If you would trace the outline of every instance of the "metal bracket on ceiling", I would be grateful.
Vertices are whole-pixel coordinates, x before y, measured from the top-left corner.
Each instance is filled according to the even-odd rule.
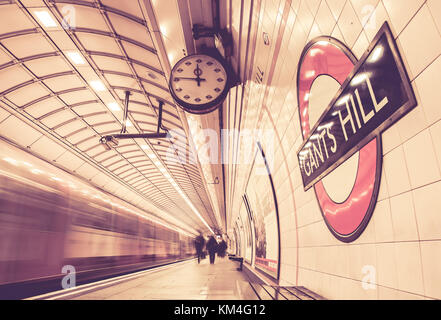
[[[125,133],[127,132],[126,128],[128,115],[128,110],[129,100],[131,93],[130,91],[125,91],[124,109],[122,127],[121,134]]]
[[[168,132],[160,132],[161,128],[164,130],[162,126],[162,115],[164,102],[162,100],[158,100],[159,107],[158,108],[158,120],[157,129],[156,133],[151,133],[131,134],[127,133],[126,126],[128,115],[128,108],[130,92],[126,90],[125,95],[125,100],[122,129],[120,134],[108,135],[104,136],[100,138],[100,143],[108,150],[109,150],[118,146],[118,140],[123,139],[134,139],[138,138],[143,139],[160,139],[168,137]]]
[[[233,46],[233,40],[231,34],[225,29],[219,29],[215,27],[214,28],[208,27],[198,24],[194,24],[192,29],[193,33],[193,38],[196,40],[207,37],[213,37],[215,41],[215,46],[224,57],[225,58],[232,56]]]
[[[231,33],[226,29],[221,29],[220,16],[220,4],[219,0],[212,0],[211,2],[213,21],[213,27],[207,27],[201,24],[194,24],[192,28],[193,38],[196,40],[207,37],[214,37],[215,46],[221,55],[226,59],[232,56],[233,50],[233,39]]]

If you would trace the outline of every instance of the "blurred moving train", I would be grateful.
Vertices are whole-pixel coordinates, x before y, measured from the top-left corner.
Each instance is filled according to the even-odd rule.
[[[62,278],[67,275],[62,272],[63,266],[70,265],[74,267],[76,272],[76,285],[84,283],[189,258],[194,256],[193,235],[172,226],[168,226],[145,212],[107,193],[100,191],[66,172],[0,139],[0,298],[21,298],[61,289]]]

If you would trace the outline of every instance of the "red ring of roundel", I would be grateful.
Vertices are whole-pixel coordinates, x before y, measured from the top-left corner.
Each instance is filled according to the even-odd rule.
[[[332,200],[324,188],[322,180],[318,182],[314,187],[317,199],[324,219],[328,228],[337,239],[344,242],[351,242],[355,240],[362,234],[369,222],[376,204],[380,182],[382,163],[382,156],[381,135],[377,137],[360,149],[357,176],[351,193],[344,203],[337,203]],[[309,111],[305,111],[309,105],[309,99],[304,98],[310,91],[313,83],[320,75],[327,75],[332,77],[342,85],[353,69],[357,60],[350,50],[342,43],[336,39],[319,37],[313,40],[305,47],[300,60],[297,81],[297,91],[300,121],[304,139],[310,134]]]

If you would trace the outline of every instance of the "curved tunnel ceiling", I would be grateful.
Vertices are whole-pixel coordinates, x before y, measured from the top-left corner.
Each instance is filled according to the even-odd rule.
[[[117,180],[135,193],[194,229],[209,230],[197,213],[213,228],[219,229],[197,162],[184,164],[167,156],[167,152],[186,150],[187,159],[194,159],[182,122],[168,90],[167,81],[149,30],[145,10],[141,1],[98,0],[92,1],[0,1],[0,107],[12,114],[29,120],[33,125],[43,129],[44,135],[23,131],[30,136],[26,145],[31,151],[35,150],[49,160],[57,162],[74,173],[96,183],[97,177],[105,182],[97,185],[112,193],[111,180]],[[129,133],[157,132],[158,100],[165,101],[162,125],[165,130],[180,130],[172,139],[142,139],[120,140],[117,147],[107,151],[98,141],[101,136],[121,133],[125,91],[131,91],[127,128]],[[89,166],[67,164],[71,159],[65,154],[55,154],[49,147],[48,139],[60,141],[74,153],[81,154]],[[14,141],[14,115],[0,118],[0,134]],[[90,172],[93,168],[98,168],[104,175]],[[39,147],[45,140],[48,147]],[[53,27],[50,19],[56,23]]]

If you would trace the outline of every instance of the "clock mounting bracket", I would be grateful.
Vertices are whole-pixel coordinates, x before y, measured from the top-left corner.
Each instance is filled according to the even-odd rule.
[[[168,131],[162,125],[162,117],[164,102],[158,99],[158,116],[157,131],[154,133],[147,133],[133,134],[127,133],[126,128],[126,123],[128,115],[128,108],[130,93],[129,91],[126,91],[125,96],[125,103],[123,119],[123,124],[122,129],[120,134],[107,135],[100,138],[99,142],[104,146],[106,150],[110,150],[118,146],[118,140],[125,139],[134,139],[138,138],[145,139],[163,139],[168,137]],[[161,129],[165,131],[161,133]]]

